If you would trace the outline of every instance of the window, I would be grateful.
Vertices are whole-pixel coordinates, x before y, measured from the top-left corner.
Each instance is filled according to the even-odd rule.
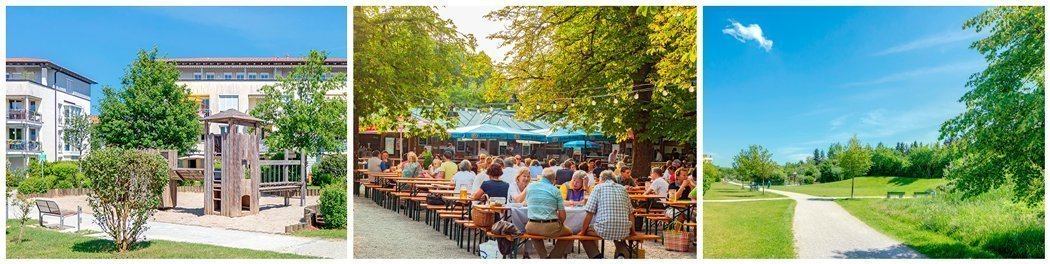
[[[196,80],[201,80],[202,78],[202,77],[201,73],[193,73],[193,79]]]
[[[260,79],[270,79],[269,74],[267,73],[260,73]]]
[[[11,73],[6,73],[6,78],[7,80],[11,80],[12,79],[11,77]]]
[[[233,75],[231,74],[233,73],[224,73],[223,76],[224,79],[227,80],[231,80]]]
[[[219,105],[218,111],[222,111],[230,109],[238,109],[239,111],[238,104],[238,96],[236,95],[220,95],[219,98]]]
[[[251,80],[255,80],[256,78],[256,73],[249,73],[248,75],[248,79]]]
[[[220,132],[220,134],[227,134],[229,132],[229,128],[228,125],[221,125],[219,126]]]
[[[237,73],[237,79],[240,80],[244,80],[245,78],[245,74],[243,73]]]
[[[215,78],[215,73],[210,73],[210,72],[206,74],[206,79],[209,80],[214,80]]]
[[[9,135],[8,139],[13,140],[21,140],[23,139],[23,135],[22,130],[21,128],[9,128]]]

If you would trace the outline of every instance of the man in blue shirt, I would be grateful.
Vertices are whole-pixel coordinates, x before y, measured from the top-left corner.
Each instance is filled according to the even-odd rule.
[[[551,167],[542,171],[540,180],[530,184],[527,191],[526,198],[528,222],[524,233],[552,238],[571,235],[572,231],[563,224],[566,218],[564,202],[560,190],[552,184],[556,177],[556,173]],[[541,258],[562,258],[566,250],[570,248],[573,242],[572,240],[558,240],[548,256],[543,240],[532,240],[537,252]]]

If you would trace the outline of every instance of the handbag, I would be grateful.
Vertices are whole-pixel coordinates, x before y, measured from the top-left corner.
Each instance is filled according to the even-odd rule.
[[[689,252],[692,248],[692,232],[685,230],[683,222],[675,221],[669,224],[669,229],[664,231],[662,240],[666,250],[684,252]]]
[[[502,236],[505,235],[515,237],[520,235],[520,231],[509,220],[509,214],[507,214],[499,221],[494,224],[491,229],[493,234]],[[507,255],[513,252],[514,248],[514,241],[510,239],[504,238],[498,238],[497,241],[500,253],[504,255]]]
[[[481,228],[489,228],[494,224],[495,214],[492,210],[490,210],[481,204],[476,205],[478,206],[473,206],[471,210],[471,217],[472,223]]]
[[[426,204],[431,205],[446,205],[444,200],[441,196],[437,194],[432,193],[427,195],[426,200]]]

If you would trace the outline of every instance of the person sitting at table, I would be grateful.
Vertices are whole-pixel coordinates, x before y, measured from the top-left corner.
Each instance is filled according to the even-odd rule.
[[[418,158],[414,152],[409,152],[407,155],[406,161],[402,163],[402,178],[416,178],[421,174],[422,168],[418,161]]]
[[[567,204],[572,205],[582,204],[586,198],[588,189],[587,182],[587,174],[583,171],[576,171],[573,176],[572,180],[564,184],[560,187],[564,192],[564,198]]]
[[[630,188],[638,187],[637,181],[631,175],[631,168],[627,166],[623,166],[618,169],[620,175],[617,182],[623,186]]]
[[[528,169],[520,169],[515,179],[515,183],[518,190],[515,195],[512,195],[513,201],[510,201],[516,203],[520,203],[524,201],[525,195],[528,185],[532,182],[532,178]]]
[[[366,168],[367,168],[369,172],[382,172],[383,170],[381,166],[382,161],[379,157],[379,151],[377,150],[371,152],[371,155],[366,162]]]
[[[495,164],[486,171],[486,174],[489,178],[489,180],[483,182],[472,197],[473,200],[481,202],[487,202],[487,200],[483,200],[484,196],[491,198],[502,198],[507,202],[509,188],[511,187],[509,183],[503,181],[499,178],[503,173],[502,166]]]
[[[674,196],[681,200],[687,200],[689,192],[695,187],[695,183],[690,177],[688,169],[680,168],[673,174],[676,175],[674,182],[670,183],[669,189],[675,190],[674,192]]]
[[[448,154],[442,154],[440,159],[444,162],[439,166],[438,172],[433,178],[450,180],[456,174],[458,170],[458,166],[451,160],[451,156]]]
[[[487,155],[482,155],[480,156],[479,157],[478,170],[477,169],[476,174],[484,174],[486,170],[487,170],[491,163],[492,159],[491,157],[487,157]]]
[[[547,166],[548,168],[552,168],[556,171],[561,169],[561,167],[557,165],[557,163],[556,159],[549,159],[547,162]]]
[[[431,163],[423,173],[426,178],[434,178],[438,175],[440,166],[440,160],[436,159],[431,162]]]
[[[594,175],[594,178],[597,179],[603,171],[607,170],[607,169],[603,164],[602,160],[600,159],[595,159],[592,175]]]
[[[459,163],[458,167],[458,171],[452,178],[455,190],[474,190],[473,188],[474,180],[477,175],[472,171],[472,163],[468,160],[465,159]]]
[[[616,183],[614,171],[604,171],[599,176],[599,182],[593,189],[584,207],[586,214],[583,221],[581,230],[577,235],[597,236],[605,240],[615,240],[615,258],[619,258],[621,254],[625,254],[627,245],[624,239],[635,234],[634,226],[632,220],[632,206],[627,189]],[[599,254],[596,241],[580,241],[584,248],[589,258],[604,258]]]
[[[538,179],[538,178],[542,172],[543,168],[543,167],[540,166],[540,164],[539,160],[532,160],[528,169],[530,172],[530,177],[533,179]]]
[[[392,171],[392,164],[390,160],[389,159],[389,155],[387,152],[383,151],[380,155],[380,161],[381,159],[380,166],[382,171],[384,172],[388,172]]]
[[[517,182],[516,178],[521,169],[517,167],[513,167],[517,164],[515,157],[507,157],[503,162],[503,167],[501,180],[508,183],[510,185],[510,189],[507,197],[512,198],[518,195],[520,191]]]
[[[588,189],[594,185],[595,185],[595,178],[593,174],[592,175],[593,168],[589,165],[592,163],[583,163],[578,166],[576,173],[583,172],[585,176],[585,185]],[[575,172],[574,175],[575,177]]]
[[[661,172],[659,168],[653,168],[651,171],[650,178],[651,182],[646,190],[643,194],[644,195],[656,194],[665,197],[663,198],[659,198],[660,201],[665,201],[667,196],[669,184],[665,178],[663,178]],[[664,208],[663,204],[653,202],[647,206],[651,208]]]
[[[561,185],[571,180],[572,176],[575,172],[575,163],[570,159],[569,159],[562,163],[561,169],[556,171],[556,181],[553,183],[556,185]]]
[[[515,155],[514,158],[517,163],[516,162],[515,167],[519,168],[519,169],[527,166],[525,162],[523,160],[521,155],[519,154],[517,155]]]
[[[548,168],[543,170],[540,180],[529,185],[526,197],[528,223],[525,228],[525,233],[550,238],[571,235],[572,231],[564,224],[566,217],[565,205],[560,192],[553,183],[556,179],[556,170]],[[540,258],[560,259],[565,255],[565,251],[573,244],[573,240],[557,240],[549,255],[542,239],[533,239],[533,244]]]

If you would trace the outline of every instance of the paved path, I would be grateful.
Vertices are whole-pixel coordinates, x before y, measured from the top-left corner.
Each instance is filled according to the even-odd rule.
[[[415,222],[403,215],[379,206],[368,198],[357,196],[353,200],[354,259],[410,259],[433,258],[460,259],[476,259],[477,257],[458,247],[455,241],[449,239],[440,232],[421,222]]]
[[[797,202],[795,208],[793,226],[797,256],[804,259],[825,258],[864,258],[875,259],[908,258],[925,258],[924,256],[903,244],[873,229],[849,213],[833,201],[839,198],[818,197],[791,192],[768,189],[766,191],[787,196]]]
[[[182,242],[205,244],[219,246],[286,253],[325,258],[347,258],[347,240],[339,240],[303,237],[217,228],[148,221],[149,229],[142,235],[148,240],[155,239]],[[101,231],[101,227],[95,223],[92,215],[85,213],[81,215],[83,221],[81,228],[87,230]],[[66,216],[65,220],[66,226],[76,226],[76,216]],[[49,224],[58,224],[58,218],[45,216],[44,221]],[[8,206],[9,219],[16,218],[15,207]],[[100,233],[90,235],[104,239],[108,237]],[[30,214],[34,219],[38,212],[34,207]],[[73,232],[76,228],[69,228],[62,231]]]

